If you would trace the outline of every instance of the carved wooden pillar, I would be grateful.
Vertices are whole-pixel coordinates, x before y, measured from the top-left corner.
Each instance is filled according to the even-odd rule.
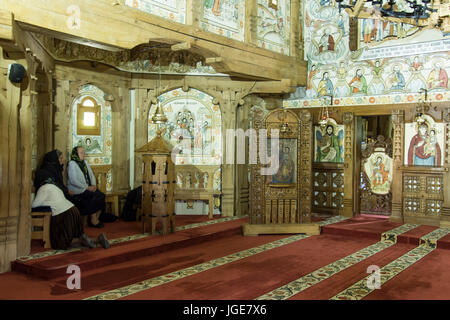
[[[393,138],[393,178],[391,186],[392,198],[392,211],[390,219],[391,222],[396,222],[400,223],[403,222],[403,196],[402,192],[403,178],[403,174],[401,168],[404,162],[404,122],[405,116],[403,110],[393,110],[392,115],[393,131],[394,129]]]
[[[237,94],[231,90],[222,91],[222,97],[220,105],[222,112],[222,145],[223,147],[222,162],[222,216],[235,216],[235,172],[236,164],[230,164],[226,163],[227,156],[226,147],[226,129],[235,129],[236,111],[236,107],[237,103],[235,98]],[[219,101],[213,100],[214,105],[220,102]]]
[[[351,112],[347,112],[343,114],[343,121],[345,126],[344,147],[344,199],[344,203],[343,216],[348,217],[353,217],[354,213],[355,190],[354,189],[355,180],[354,171],[354,159],[355,161],[354,148],[355,124],[354,114]]]
[[[443,112],[443,121],[446,125],[445,126],[445,132],[444,151],[443,149],[444,157],[444,164],[445,170],[443,176],[443,192],[444,200],[441,211],[441,218],[440,227],[450,227],[450,108],[446,108]]]
[[[299,207],[298,210],[298,223],[304,223],[311,222],[312,194],[312,172],[313,150],[312,131],[313,133],[312,122],[312,117],[310,112],[306,110],[302,110],[300,113],[300,149],[298,153],[299,163],[298,161],[299,170],[300,184],[298,190]]]
[[[17,256],[17,231],[21,200],[20,195],[20,185],[21,179],[20,174],[18,132],[19,128],[19,110],[21,98],[21,91],[20,87],[13,85],[10,81],[6,79],[7,71],[7,64],[0,63],[1,76],[5,78],[5,88],[1,88],[0,95],[0,138],[2,151],[0,154],[0,251],[0,273],[10,270],[10,261],[15,260]],[[30,201],[29,194],[27,199],[22,199]]]

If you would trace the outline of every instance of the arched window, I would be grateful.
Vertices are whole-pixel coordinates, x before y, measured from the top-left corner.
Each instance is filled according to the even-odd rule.
[[[91,97],[85,96],[77,106],[77,135],[88,135],[101,136],[101,107],[97,104],[96,100]]]

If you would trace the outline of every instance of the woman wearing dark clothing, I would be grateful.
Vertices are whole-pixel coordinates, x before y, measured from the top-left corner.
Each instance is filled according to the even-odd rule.
[[[49,178],[51,178],[54,184],[63,191],[64,195],[66,199],[71,200],[73,194],[68,189],[64,184],[63,177],[63,169],[64,169],[62,152],[57,149],[52,151],[45,154],[41,167],[36,171],[34,180],[35,192],[37,193],[39,187],[43,185],[43,182]]]
[[[65,250],[79,243],[83,246],[94,248],[99,244],[105,248],[109,248],[109,243],[104,234],[101,234],[95,241],[88,238],[84,231],[79,211],[64,195],[64,189],[69,194],[68,190],[63,183],[61,170],[63,161],[62,153],[58,150],[54,150],[45,155],[43,163],[41,167],[36,173],[34,182],[36,190],[36,196],[32,204],[33,208],[45,206],[50,207],[52,214],[50,225],[50,241],[53,249]],[[55,156],[58,161],[55,162]]]
[[[100,228],[104,226],[102,222],[99,219],[100,214],[105,211],[105,194],[99,191],[96,186],[96,180],[91,168],[85,159],[85,152],[83,147],[78,146],[73,148],[71,156],[71,160],[68,165],[68,186],[69,192],[73,192],[75,203],[82,216],[90,216],[89,225],[95,227]]]

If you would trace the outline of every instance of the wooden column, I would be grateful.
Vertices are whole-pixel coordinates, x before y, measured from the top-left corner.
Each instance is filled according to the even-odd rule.
[[[300,135],[301,139],[300,144],[300,149],[298,152],[298,161],[300,180],[298,200],[298,218],[297,223],[306,223],[311,222],[312,196],[312,172],[313,150],[313,145],[312,136],[313,138],[312,116],[310,112],[306,110],[302,110],[300,113]]]
[[[355,184],[354,163],[355,159],[354,150],[354,139],[355,123],[354,114],[351,112],[347,112],[343,114],[343,121],[345,126],[344,147],[344,203],[343,216],[348,217],[353,217],[354,213],[355,190],[354,188]]]
[[[10,270],[10,261],[15,260],[17,256],[17,235],[19,214],[21,201],[30,201],[30,196],[21,198],[20,186],[21,184],[21,172],[20,153],[18,149],[18,130],[20,130],[19,123],[21,96],[21,91],[20,87],[14,85],[7,79],[5,79],[5,85],[0,92],[0,140],[2,152],[0,154],[0,260],[0,272],[5,272]],[[7,72],[7,63],[0,60],[1,77],[6,78]]]
[[[391,186],[392,198],[392,211],[390,221],[400,223],[404,222],[403,213],[403,196],[402,192],[403,178],[403,174],[401,168],[404,162],[404,129],[405,125],[404,123],[405,115],[403,110],[393,110],[392,115],[392,120],[394,133],[393,134],[393,177]]]
[[[226,161],[227,156],[226,151],[226,129],[235,129],[236,117],[236,94],[232,89],[223,91],[220,105],[222,113],[222,148],[223,152],[222,157],[223,161],[222,168],[222,216],[235,216],[235,172],[236,164],[227,164]]]
[[[450,227],[450,108],[446,108],[443,112],[443,122],[446,123],[445,128],[445,139],[443,151],[444,156],[444,160],[443,164],[445,168],[443,176],[443,190],[444,200],[441,211],[441,219],[440,226],[448,228]]]
[[[106,88],[106,94],[111,94],[114,100],[110,101],[112,109],[112,163],[113,167],[112,171],[113,191],[125,191],[129,189],[129,165],[128,161],[129,157],[129,149],[123,147],[128,145],[129,141],[129,113],[131,109],[129,104],[130,102],[129,94],[128,90],[123,88],[112,87],[110,88]]]

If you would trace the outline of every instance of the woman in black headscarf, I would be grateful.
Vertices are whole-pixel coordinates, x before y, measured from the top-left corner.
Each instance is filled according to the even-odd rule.
[[[72,193],[68,189],[64,184],[63,177],[62,173],[64,168],[62,152],[57,149],[55,149],[45,154],[41,167],[36,171],[35,175],[34,184],[36,193],[41,185],[43,185],[43,182],[49,178],[51,178],[54,184],[62,190],[66,199],[71,200]]]

